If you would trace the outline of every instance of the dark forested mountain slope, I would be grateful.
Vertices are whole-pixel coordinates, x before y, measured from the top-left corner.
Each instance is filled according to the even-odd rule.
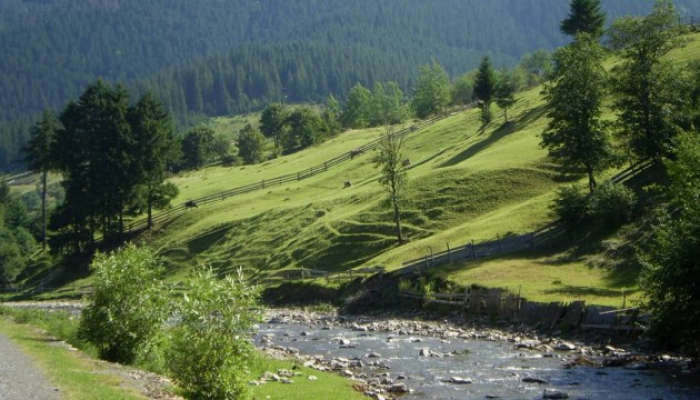
[[[245,110],[286,94],[292,100],[318,100],[331,91],[341,96],[357,81],[370,86],[374,80],[396,79],[407,90],[421,63],[435,59],[454,75],[473,68],[483,54],[488,52],[496,63],[502,65],[512,63],[526,52],[558,46],[566,40],[558,31],[559,22],[568,13],[568,2],[561,0],[386,0],[198,0],[0,0],[0,125],[0,168],[6,167],[25,137],[26,124],[8,123],[24,119],[46,107],[60,107],[98,77],[113,81],[122,81],[139,88],[153,88],[176,113],[194,111],[214,115]],[[648,12],[654,0],[606,0],[604,5],[611,16]],[[680,13],[700,15],[700,0],[676,0]],[[197,84],[204,101],[196,101]],[[216,95],[228,100],[218,105]]]

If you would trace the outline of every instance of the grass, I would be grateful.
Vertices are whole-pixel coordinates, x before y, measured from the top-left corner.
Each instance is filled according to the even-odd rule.
[[[81,342],[77,343],[76,335],[78,320],[65,313],[31,309],[16,309],[0,308],[0,333],[6,335],[21,347],[47,375],[53,384],[60,389],[63,398],[72,399],[140,399],[145,398],[134,390],[129,389],[120,376],[111,372],[121,367],[90,358],[96,353],[93,349],[87,353],[71,350],[60,344],[64,340],[90,350],[88,344]],[[291,385],[284,385],[278,382],[272,382],[253,388],[254,399],[308,399],[311,392],[317,398],[331,398],[339,400],[352,400],[365,398],[352,388],[352,381],[331,373],[320,372],[301,366],[298,361],[273,359],[261,352],[248,373],[248,381],[257,380],[266,371],[277,373],[280,368],[302,373],[293,379],[295,383]],[[317,380],[308,380],[309,375],[315,376]]]
[[[146,398],[133,389],[123,386],[123,379],[119,376],[110,372],[110,368],[107,364],[89,358],[77,351],[72,351],[65,347],[42,331],[27,325],[18,324],[10,321],[6,316],[0,315],[0,333],[8,337],[19,346],[27,354],[46,375],[52,384],[59,388],[62,398],[76,400],[112,399],[119,400]]]
[[[549,208],[558,188],[570,184],[585,184],[584,176],[561,176],[539,145],[540,135],[548,123],[540,86],[517,94],[517,103],[509,110],[510,122],[505,124],[501,111],[494,109],[494,121],[483,127],[477,110],[462,111],[424,127],[408,136],[404,143],[404,157],[411,160],[402,219],[409,243],[396,246],[390,210],[384,206],[385,193],[377,181],[379,174],[372,161],[373,153],[369,152],[311,178],[233,197],[188,211],[175,220],[140,239],[157,248],[167,260],[173,281],[184,279],[187,271],[197,265],[211,264],[223,274],[240,266],[252,277],[274,276],[282,271],[299,267],[335,271],[381,265],[390,270],[400,268],[403,261],[468,243],[492,240],[497,237],[534,231],[554,221]],[[540,299],[575,296],[594,302],[612,302],[604,290],[620,290],[605,277],[609,269],[590,269],[598,263],[592,254],[584,261],[566,256],[568,248],[537,258],[525,253],[518,259],[489,260],[476,268],[470,265],[451,273],[460,281],[481,280],[487,285],[510,286],[519,279],[536,281],[527,295]],[[380,137],[384,129],[351,130],[310,149],[256,165],[205,168],[176,176],[171,180],[181,189],[175,204],[241,186],[308,169]],[[669,57],[682,62],[696,58],[700,51],[700,35],[694,34]],[[215,120],[212,124],[229,130],[256,117]],[[600,176],[600,182],[615,174],[614,170]],[[614,119],[613,112],[606,110],[602,118]],[[515,277],[518,267],[529,272]],[[551,265],[550,259],[559,260],[555,270]],[[613,234],[599,236],[598,243]],[[624,284],[636,288],[632,279]],[[608,68],[620,60],[611,59]],[[601,291],[579,289],[594,287]],[[350,180],[352,187],[342,188]]]

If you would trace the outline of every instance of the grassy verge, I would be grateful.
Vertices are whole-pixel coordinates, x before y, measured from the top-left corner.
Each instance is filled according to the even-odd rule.
[[[123,378],[108,372],[107,364],[87,357],[82,352],[70,350],[42,331],[30,325],[20,324],[10,321],[7,315],[0,315],[0,332],[8,337],[36,362],[37,366],[44,371],[49,380],[61,391],[62,398],[79,400],[108,399],[145,399],[134,389],[123,387]]]

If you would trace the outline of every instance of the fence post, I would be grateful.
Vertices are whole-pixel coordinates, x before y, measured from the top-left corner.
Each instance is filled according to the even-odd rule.
[[[500,234],[497,234],[497,240],[499,248],[500,253],[503,254],[503,251],[500,238]]]
[[[453,260],[452,261],[452,256],[450,248],[449,243],[446,243],[448,254],[449,259],[449,263],[452,264]]]
[[[472,259],[475,260],[476,260],[476,255],[474,247],[474,241],[472,238],[471,243],[471,247]]]
[[[434,262],[433,251],[431,246],[429,246],[430,254],[430,266],[434,267]]]
[[[328,167],[327,162],[324,162],[324,167],[326,172],[328,169]]]
[[[426,272],[429,266],[429,258],[427,257],[429,257],[426,253],[425,260],[425,264],[424,269]]]
[[[265,187],[265,181],[263,178],[262,183],[262,189],[266,188]]]
[[[300,180],[301,178],[300,172],[298,172],[297,175],[297,180]]]

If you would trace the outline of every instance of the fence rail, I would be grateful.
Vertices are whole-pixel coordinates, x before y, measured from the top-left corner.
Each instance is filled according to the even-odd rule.
[[[427,295],[410,291],[400,291],[401,296],[421,300],[427,303],[447,305],[461,308],[466,314],[483,315],[509,319],[531,325],[542,325],[550,329],[564,325],[578,329],[585,329],[608,330],[626,332],[644,330],[637,323],[642,319],[638,308],[625,308],[621,309],[594,305],[586,306],[585,301],[541,303],[528,301],[520,296],[501,289],[476,289],[468,288],[462,293],[431,293]]]

